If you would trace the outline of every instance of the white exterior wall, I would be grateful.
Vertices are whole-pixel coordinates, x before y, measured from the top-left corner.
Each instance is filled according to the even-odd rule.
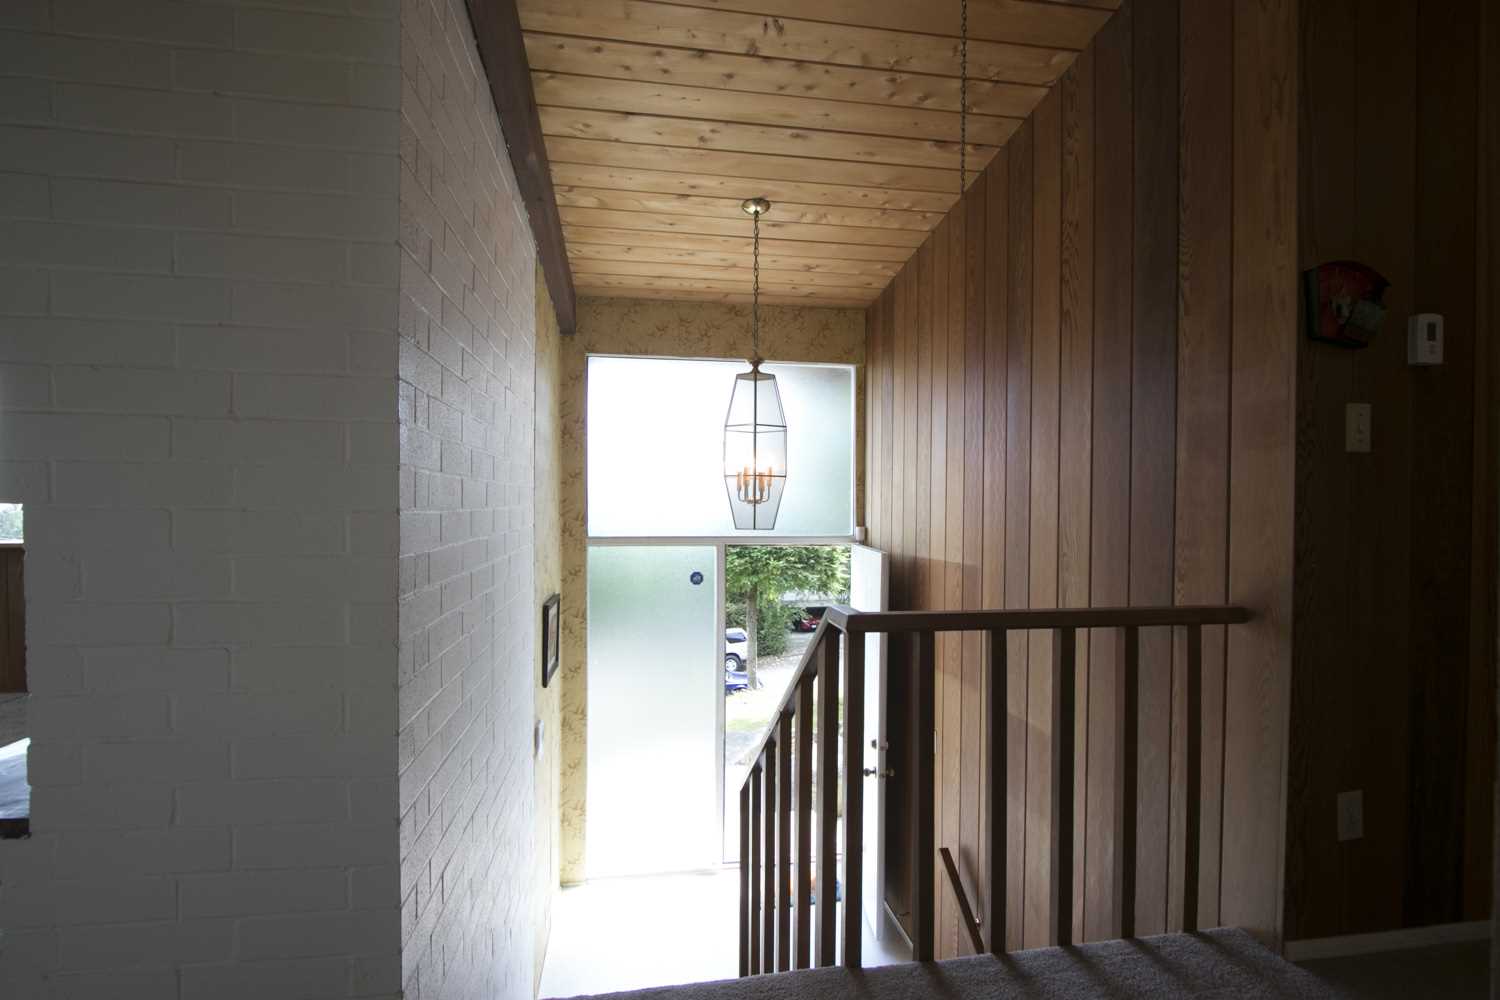
[[[402,965],[407,1000],[454,997],[506,1000],[532,997],[538,900],[531,738],[536,664],[533,550],[534,498],[535,251],[462,0],[406,0],[402,6],[400,372],[401,385],[400,754]]]

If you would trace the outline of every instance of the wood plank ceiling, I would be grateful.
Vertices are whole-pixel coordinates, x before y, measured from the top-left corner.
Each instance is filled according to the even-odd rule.
[[[872,301],[956,201],[959,133],[959,2],[949,0],[517,0],[574,281],[580,294],[749,302],[752,280],[750,219],[739,208],[743,199],[763,195],[775,205],[762,224],[762,302],[859,307]],[[1102,26],[1121,0],[969,0],[969,181],[973,180]]]

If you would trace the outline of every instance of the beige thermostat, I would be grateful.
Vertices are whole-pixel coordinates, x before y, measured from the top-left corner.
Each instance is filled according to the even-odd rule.
[[[1417,314],[1410,317],[1408,323],[1408,364],[1415,366],[1427,366],[1443,364],[1443,333],[1444,323],[1442,314]]]

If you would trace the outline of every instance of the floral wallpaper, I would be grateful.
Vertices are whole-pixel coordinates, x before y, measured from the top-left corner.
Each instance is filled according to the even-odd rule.
[[[581,881],[585,874],[585,820],[587,699],[586,555],[587,551],[584,411],[586,358],[591,354],[631,355],[695,358],[745,358],[751,349],[749,306],[675,301],[580,298],[576,334],[560,339],[560,412],[562,624],[561,750],[561,878],[564,883]],[[864,414],[864,311],[857,309],[765,306],[761,308],[761,353],[770,361],[852,363],[856,368],[856,413]],[[856,421],[856,523],[863,523],[864,473],[863,419]]]
[[[533,664],[535,715],[543,737],[535,778],[536,802],[536,857],[538,881],[536,927],[535,986],[539,986],[551,927],[552,907],[560,877],[560,830],[558,805],[560,785],[560,689],[556,679],[544,689],[541,684],[540,657],[542,628],[540,610],[547,598],[561,589],[561,543],[559,494],[561,485],[559,399],[560,375],[559,363],[560,339],[557,321],[539,264],[534,277],[537,315],[534,382],[535,418],[534,426],[535,574],[535,622],[538,662]]]

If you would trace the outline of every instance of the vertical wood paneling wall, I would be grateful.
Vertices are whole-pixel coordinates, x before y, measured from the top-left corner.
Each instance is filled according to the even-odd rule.
[[[1351,351],[1299,339],[1295,658],[1288,827],[1287,936],[1318,937],[1485,918],[1489,914],[1493,816],[1495,640],[1494,441],[1489,437],[1493,323],[1480,309],[1495,274],[1481,275],[1480,185],[1497,170],[1480,146],[1484,66],[1493,77],[1495,62],[1481,53],[1483,0],[1464,0],[1436,7],[1412,0],[1330,0],[1304,7],[1301,30],[1304,52],[1301,126],[1300,256],[1304,267],[1339,258],[1364,261],[1390,280],[1386,326],[1368,348]],[[1406,364],[1405,321],[1414,311],[1446,314],[1446,357],[1440,367],[1414,369]],[[1344,451],[1344,407],[1352,401],[1372,404],[1374,434],[1371,454]],[[1336,838],[1335,803],[1340,791],[1363,791],[1364,837],[1341,844]]]
[[[867,313],[870,400],[867,517],[872,543],[892,553],[892,606],[926,609],[1240,602],[1256,610],[1255,624],[1205,635],[1202,920],[1243,925],[1271,940],[1280,933],[1285,751],[1289,683],[1296,304],[1296,20],[1294,0],[1135,0],[1122,8]],[[1011,636],[1007,662],[1009,946],[1046,944],[1050,823],[1057,805],[1048,800],[1051,635]],[[1116,637],[1102,632],[1079,640],[1074,935],[1093,940],[1114,934],[1120,805],[1111,778],[1116,752]],[[1144,639],[1138,933],[1179,926],[1168,889],[1181,885],[1183,655],[1165,632]],[[979,837],[985,809],[983,644],[979,637],[941,636],[938,643],[938,845],[953,849],[970,887],[982,885],[988,864]],[[968,951],[951,890],[938,872],[938,956]],[[903,911],[908,845],[893,828],[890,904]],[[905,790],[898,778],[890,787],[898,817]],[[891,733],[898,761],[912,735]],[[905,697],[898,668],[890,697]]]

